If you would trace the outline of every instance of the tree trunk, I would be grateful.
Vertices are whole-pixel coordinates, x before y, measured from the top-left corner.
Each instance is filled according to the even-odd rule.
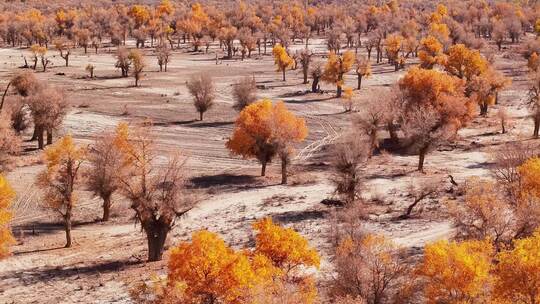
[[[480,106],[480,115],[484,117],[486,117],[488,112],[488,104],[486,103],[482,103]]]
[[[202,111],[199,112],[200,116],[200,121],[203,121],[203,116],[204,112]]]
[[[168,232],[170,230],[168,226],[160,222],[154,222],[146,225],[145,231],[147,235],[148,253],[148,262],[160,261],[163,255],[164,247]]]
[[[357,85],[357,89],[359,90],[361,89],[362,79],[362,75],[360,74],[358,74]]]
[[[53,142],[53,131],[50,129],[49,128],[46,132],[47,136],[47,140],[46,144],[49,145],[51,145]]]
[[[283,77],[282,80],[285,81],[286,81],[285,69],[283,69],[282,72]]]
[[[44,132],[42,128],[40,127],[38,130],[37,138],[38,142],[38,149],[42,150],[44,147],[44,138],[43,134]]]
[[[106,195],[108,196],[103,197],[103,212],[102,221],[104,222],[109,221],[110,217],[111,200],[111,196],[110,195]]]
[[[336,97],[339,98],[342,96],[342,86],[338,84],[337,87],[337,92]]]
[[[387,123],[387,127],[390,137],[390,138],[393,143],[397,143],[398,142],[398,138],[396,130],[396,127],[393,122],[389,122]]]
[[[66,237],[66,243],[65,248],[70,248],[72,245],[71,231],[72,227],[71,216],[71,207],[68,207],[68,208],[64,217],[64,221]]]
[[[423,146],[425,147],[420,148],[419,152],[419,156],[418,171],[423,172],[425,171],[423,169],[424,165],[425,155],[426,155],[428,150],[428,146]]]
[[[263,161],[262,164],[261,172],[261,176],[265,176],[266,172],[266,170],[267,162],[265,161]]]
[[[534,138],[538,138],[539,137],[540,123],[540,119],[535,119],[534,122],[534,129],[533,136]]]
[[[287,183],[287,174],[288,158],[286,157],[282,157],[281,160],[281,168],[282,178],[281,183],[282,185],[286,185]]]
[[[307,84],[308,82],[308,69],[304,69],[303,72],[303,78],[304,76],[303,84]]]
[[[318,78],[314,78],[313,80],[312,87],[312,92],[315,93],[319,90],[317,89],[318,87],[319,80]]]

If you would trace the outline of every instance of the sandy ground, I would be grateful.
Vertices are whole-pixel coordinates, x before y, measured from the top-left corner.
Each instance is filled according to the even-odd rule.
[[[149,64],[140,88],[133,88],[133,78],[119,78],[114,66],[114,56],[105,49],[98,54],[77,50],[70,60],[70,67],[63,67],[62,59],[51,50],[53,66],[48,72],[35,75],[65,89],[73,106],[62,127],[60,134],[71,133],[82,144],[89,144],[96,135],[113,128],[120,121],[136,122],[148,118],[154,122],[154,129],[162,156],[179,151],[188,157],[187,170],[194,190],[200,194],[201,202],[183,218],[169,235],[167,247],[188,239],[193,231],[204,228],[218,233],[235,247],[250,246],[252,242],[251,222],[262,217],[272,216],[275,220],[300,232],[323,254],[323,266],[320,273],[321,281],[331,272],[330,256],[331,246],[327,240],[332,210],[319,202],[332,196],[333,187],[329,181],[329,159],[323,148],[350,125],[350,113],[344,113],[340,102],[334,98],[334,86],[322,83],[323,94],[304,93],[310,85],[302,85],[301,70],[287,72],[287,81],[282,83],[270,56],[255,56],[244,61],[227,59],[216,66],[214,54],[190,53],[184,49],[175,51],[167,73],[160,73],[151,49],[145,50]],[[18,193],[13,229],[18,241],[12,256],[0,262],[0,303],[129,303],[129,285],[154,273],[165,273],[164,262],[145,263],[146,243],[139,226],[135,225],[129,203],[119,197],[115,199],[112,222],[106,223],[97,221],[101,213],[99,200],[82,191],[80,201],[75,212],[74,247],[64,250],[64,233],[56,216],[40,207],[40,193],[34,187],[35,176],[43,167],[39,160],[39,152],[29,149],[22,156],[26,160],[7,176]],[[366,229],[389,236],[402,246],[420,250],[425,243],[452,236],[452,228],[444,212],[444,203],[451,188],[447,176],[451,174],[459,183],[472,176],[489,176],[489,151],[500,144],[530,137],[532,126],[523,103],[526,85],[525,62],[520,59],[504,59],[499,53],[496,66],[513,80],[512,87],[500,95],[500,104],[493,107],[488,118],[477,118],[466,128],[461,130],[457,140],[429,154],[426,161],[427,176],[415,171],[417,155],[376,155],[363,172],[366,181],[364,196],[374,209],[365,225]],[[267,178],[258,177],[260,167],[256,162],[230,156],[224,145],[232,130],[236,113],[232,108],[231,85],[242,76],[253,76],[262,88],[259,93],[260,97],[283,100],[291,110],[306,119],[310,132],[308,138],[298,149],[291,186],[279,186],[279,167],[277,163],[270,166]],[[217,93],[216,103],[200,123],[184,83],[193,73],[209,73],[215,81]],[[409,220],[395,220],[411,200],[408,188],[425,180],[441,178],[441,196],[426,199]],[[394,83],[404,72],[393,72],[393,66],[382,63],[373,66],[373,76],[365,81],[359,95],[362,102],[377,97],[373,92]],[[0,49],[0,78],[4,84],[23,62],[21,55],[29,53],[23,49]],[[500,134],[495,110],[503,105],[513,118],[509,134]],[[88,63],[95,64],[96,79],[88,79],[84,69]],[[326,49],[321,40],[314,40],[311,47],[320,52]],[[347,84],[354,87],[357,78],[351,72],[347,77]],[[512,53],[512,47],[504,52]]]

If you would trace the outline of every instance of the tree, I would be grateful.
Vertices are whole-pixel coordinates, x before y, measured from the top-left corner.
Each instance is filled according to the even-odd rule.
[[[478,50],[470,50],[463,44],[457,44],[450,47],[448,54],[443,63],[446,71],[450,74],[469,81],[476,75],[477,76],[485,72],[488,67],[488,63],[486,59],[482,57],[482,56]]]
[[[169,63],[171,55],[171,51],[167,46],[166,44],[162,44],[156,48],[156,54],[160,71],[161,73],[164,69],[164,71],[167,72],[168,63]]]
[[[386,38],[385,43],[385,47],[388,60],[390,64],[394,64],[395,68],[395,71],[398,71],[400,66],[399,59],[399,55],[402,50],[403,42],[403,37],[400,35],[390,35]]]
[[[12,108],[16,112],[19,108],[15,105],[0,114],[0,173],[5,172],[11,169],[14,162],[14,157],[18,155],[21,151],[22,141],[20,137],[17,133],[13,126],[14,124],[14,113],[12,113]]]
[[[64,92],[59,89],[50,86],[46,86],[39,89],[39,90],[29,97],[28,103],[35,127],[35,132],[37,133],[38,145],[39,150],[44,148],[44,140],[43,133],[47,132],[47,144],[52,144],[53,138],[53,131],[60,126],[69,108],[69,105]]]
[[[335,84],[337,87],[337,98],[341,97],[343,84],[344,84],[344,76],[352,67],[355,61],[355,56],[353,52],[347,51],[341,56],[337,55],[332,52],[329,55],[328,60],[324,68],[322,79],[327,82]]]
[[[202,121],[204,113],[212,107],[214,103],[215,94],[214,90],[214,85],[211,77],[207,74],[199,74],[191,77],[187,84],[188,89],[193,98],[195,108],[199,112],[200,116],[200,121]]]
[[[257,88],[256,83],[254,77],[245,77],[236,82],[233,86],[233,97],[235,101],[233,108],[238,111],[242,111],[243,109],[257,100]]]
[[[232,136],[226,144],[227,148],[234,154],[248,158],[253,157],[262,163],[261,176],[265,176],[266,168],[267,163],[271,161],[276,154],[281,158],[282,164],[282,183],[287,183],[287,168],[290,156],[293,152],[293,145],[303,140],[307,134],[307,128],[303,119],[297,117],[287,110],[283,102],[279,102],[274,105],[269,99],[265,99],[248,106],[242,110],[235,123],[235,127]]]
[[[143,69],[145,68],[146,64],[144,58],[144,57],[140,51],[135,49],[136,50],[131,50],[129,53],[128,58],[131,63],[133,67],[133,75],[135,79],[135,87],[139,87],[139,82],[141,78],[143,73]]]
[[[402,110],[403,127],[405,134],[409,136],[418,148],[419,154],[418,170],[423,171],[424,158],[428,151],[437,143],[452,138],[461,127],[471,119],[473,109],[471,100],[464,96],[463,81],[455,77],[437,71],[418,68],[413,68],[399,81],[399,86],[403,95]]]
[[[380,235],[371,234],[367,234],[359,239],[347,238],[342,241],[336,249],[336,276],[332,283],[332,293],[336,296],[351,296],[365,299],[366,303],[380,304],[389,302],[392,295],[392,292],[405,274],[406,267],[401,258],[403,252],[391,241]]]
[[[88,64],[85,69],[90,74],[90,78],[93,79],[94,77],[94,72],[95,66],[91,64]]]
[[[487,181],[476,178],[471,178],[465,182],[465,198],[464,203],[451,202],[449,205],[449,212],[457,231],[457,238],[465,240],[472,239],[479,240],[490,239],[498,250],[499,249],[510,243],[517,232],[515,213],[508,198],[504,196],[504,191],[494,182]]]
[[[281,184],[287,184],[287,170],[290,159],[294,151],[294,145],[303,141],[308,134],[308,130],[303,119],[298,117],[288,110],[283,102],[279,102],[272,106],[272,112],[268,122],[271,132],[271,139],[281,160],[281,167],[282,179]]]
[[[299,56],[301,67],[302,65],[302,71],[304,79],[303,83],[306,84],[308,83],[308,76],[312,59],[313,53],[307,49],[304,49],[300,51],[298,56]]]
[[[89,191],[103,200],[103,210],[102,221],[108,221],[110,217],[110,209],[112,205],[112,195],[120,189],[123,166],[122,154],[116,144],[116,139],[113,134],[105,134],[97,138],[89,151],[88,160],[90,167],[87,171],[86,178],[86,183]]]
[[[470,92],[471,98],[480,106],[480,115],[487,116],[489,105],[495,104],[497,100],[499,92],[511,82],[499,72],[491,68],[490,68],[480,75],[473,75],[467,86],[466,92]]]
[[[540,127],[540,71],[535,72],[530,75],[529,85],[528,100],[527,102],[532,120],[533,118],[534,126],[533,137],[538,139]]]
[[[122,77],[128,77],[130,68],[131,66],[131,62],[129,58],[130,53],[129,52],[126,48],[122,47],[120,49],[119,47],[116,53],[116,62],[115,67],[120,69],[122,74]]]
[[[77,199],[75,193],[75,189],[79,183],[79,170],[85,159],[86,150],[75,145],[70,134],[60,140],[55,144],[45,150],[45,155],[46,169],[38,176],[38,183],[44,192],[44,201],[47,207],[53,209],[61,215],[63,220],[66,236],[66,249],[72,246],[72,238],[71,236],[73,207],[74,209]]]
[[[220,40],[223,41],[227,49],[227,59],[231,59],[233,55],[234,41],[237,35],[237,28],[233,26],[225,26],[220,28],[217,35]]]
[[[275,65],[277,66],[278,70],[282,72],[283,77],[283,81],[286,81],[285,72],[286,70],[291,68],[294,64],[294,60],[289,56],[285,48],[280,44],[276,44],[273,49],[272,51],[274,58]]]
[[[297,303],[313,304],[316,298],[316,291],[310,276],[302,272],[300,268],[319,267],[320,261],[318,253],[308,245],[307,240],[291,229],[283,228],[275,224],[269,219],[263,219],[253,223],[253,228],[257,232],[255,249],[233,250],[217,235],[204,229],[193,234],[191,242],[183,242],[171,249],[165,288],[170,291],[163,294],[172,294],[180,289],[182,300],[192,303]],[[274,302],[286,295],[290,298]],[[178,302],[178,297],[174,299]]]
[[[491,260],[493,256],[493,249],[488,240],[480,241],[450,242],[442,240],[435,243],[426,245],[424,252],[424,257],[418,269],[418,274],[425,280],[424,293],[428,303],[478,303],[482,299],[487,300],[487,294],[486,286],[490,280],[490,272],[492,268]]]
[[[358,56],[356,59],[356,73],[358,78],[357,79],[357,89],[360,90],[361,88],[362,80],[365,76],[367,78],[371,76],[372,71],[371,70],[371,65],[369,59],[363,56]]]
[[[123,123],[117,127],[115,138],[115,145],[122,152],[124,166],[121,181],[121,189],[124,194],[131,202],[131,207],[135,212],[135,216],[146,234],[148,249],[148,262],[157,261],[162,259],[164,245],[169,231],[174,227],[176,219],[190,210],[193,204],[192,200],[185,194],[184,187],[183,167],[184,161],[178,156],[171,158],[167,164],[159,169],[154,162],[157,155],[155,147],[155,137],[148,126],[141,127],[130,130],[127,124]]]
[[[59,51],[60,55],[60,57],[64,59],[65,61],[65,66],[68,67],[69,65],[69,58],[71,54],[71,48],[70,41],[69,41],[64,37],[60,38],[55,41],[55,48]]]
[[[9,223],[12,217],[11,208],[12,201],[15,197],[15,193],[4,176],[0,175],[0,259],[4,258],[9,255],[9,247],[14,243],[14,239],[10,228]]]
[[[360,168],[366,162],[368,154],[363,138],[357,134],[353,133],[343,137],[342,141],[337,143],[334,148],[333,175],[332,180],[335,186],[334,194],[346,204],[351,204],[356,201],[361,200],[361,186],[362,180],[360,174]]]
[[[311,77],[313,78],[312,85],[312,90],[311,88],[312,93],[315,93],[319,91],[319,84],[320,80],[323,76],[323,70],[320,64],[317,63],[314,67],[311,68]]]
[[[429,37],[423,38],[420,42],[420,51],[417,53],[421,63],[421,67],[427,69],[431,69],[436,64],[442,63],[444,59],[442,51],[443,46],[436,38],[432,36],[427,36]]]
[[[515,240],[512,249],[500,252],[497,256],[497,263],[495,267],[495,284],[494,289],[495,298],[504,301],[504,303],[515,303],[536,304],[540,302],[540,232],[538,230],[529,238]]]

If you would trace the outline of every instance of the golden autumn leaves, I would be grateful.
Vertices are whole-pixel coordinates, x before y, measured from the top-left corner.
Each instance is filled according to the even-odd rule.
[[[284,185],[287,181],[287,167],[290,157],[294,150],[294,145],[304,140],[307,135],[308,130],[303,119],[296,117],[293,113],[289,112],[283,102],[273,103],[269,99],[265,99],[248,106],[241,111],[235,123],[235,127],[232,136],[226,144],[227,148],[234,154],[247,158],[256,158],[262,165],[261,175],[264,176],[266,171],[266,165],[277,155],[281,159],[282,165],[282,182]]]
[[[194,233],[191,242],[183,242],[170,250],[170,257],[167,265],[168,273],[164,281],[154,283],[150,291],[163,302],[218,303],[238,304],[243,303],[275,303],[272,301],[286,302],[283,297],[287,297],[287,303],[314,303],[317,293],[312,276],[304,272],[310,268],[319,268],[320,258],[316,250],[310,247],[305,239],[292,229],[282,227],[273,223],[271,219],[267,218],[256,221],[252,226],[256,232],[254,249],[233,250],[216,234],[206,230],[202,230]]]

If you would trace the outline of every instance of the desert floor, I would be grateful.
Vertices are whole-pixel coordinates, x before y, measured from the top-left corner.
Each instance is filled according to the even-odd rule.
[[[334,207],[324,206],[321,201],[332,196],[333,188],[330,178],[331,160],[327,146],[351,126],[352,113],[345,113],[332,84],[322,84],[323,93],[309,93],[310,85],[302,84],[301,69],[287,72],[288,81],[282,82],[280,73],[276,72],[269,48],[267,56],[255,54],[244,60],[221,60],[217,66],[212,48],[209,54],[188,52],[187,47],[174,52],[168,72],[158,72],[157,60],[150,49],[145,49],[148,65],[141,87],[135,88],[133,78],[121,78],[115,67],[114,50],[103,49],[96,55],[90,48],[87,55],[78,48],[66,68],[56,51],[50,51],[53,65],[46,73],[38,72],[36,77],[66,89],[72,106],[59,133],[71,133],[81,145],[90,144],[96,135],[111,130],[121,121],[136,123],[150,118],[163,158],[178,151],[188,158],[186,172],[192,190],[201,202],[182,219],[168,236],[168,247],[189,239],[193,231],[205,228],[218,233],[236,247],[249,246],[253,240],[250,226],[254,220],[267,216],[300,232],[322,253],[323,265],[319,274],[321,285],[331,276],[331,247],[328,237]],[[74,247],[64,250],[64,231],[59,218],[53,213],[41,207],[40,194],[34,183],[37,173],[44,168],[34,142],[27,142],[25,151],[16,168],[7,177],[18,193],[13,230],[18,242],[12,256],[0,262],[0,303],[128,303],[130,284],[165,272],[166,254],[163,262],[146,263],[146,242],[140,226],[136,225],[128,202],[119,197],[114,201],[112,221],[100,223],[101,201],[82,189],[74,217]],[[496,67],[514,82],[500,95],[499,104],[492,107],[487,118],[479,117],[459,132],[458,139],[428,154],[426,161],[426,174],[415,172],[418,155],[376,154],[363,171],[365,182],[363,193],[369,208],[369,220],[365,223],[366,229],[386,235],[413,252],[420,252],[424,243],[452,236],[452,225],[445,213],[445,202],[453,197],[454,188],[447,177],[451,174],[460,184],[471,176],[490,176],[490,151],[506,142],[529,140],[533,125],[528,117],[524,99],[526,95],[526,62],[518,55],[517,46],[510,45],[496,55]],[[298,148],[291,173],[289,186],[280,185],[280,167],[278,161],[271,165],[267,177],[259,177],[259,163],[231,156],[224,143],[232,132],[237,113],[232,108],[231,85],[242,76],[254,76],[260,88],[259,95],[274,100],[283,100],[289,109],[306,119],[310,135]],[[205,115],[204,121],[199,121],[185,84],[191,75],[199,72],[211,74],[215,82],[217,91],[216,104]],[[380,92],[396,82],[405,71],[394,72],[394,66],[384,63],[373,65],[373,76],[363,81],[363,88],[357,93],[359,110],[366,101],[376,99]],[[440,178],[441,194],[423,201],[409,220],[396,219],[411,202],[410,187]],[[0,79],[3,87],[10,76],[19,71],[28,49],[0,49]],[[504,106],[512,118],[509,132],[502,135],[496,113]],[[322,40],[314,40],[310,47],[321,54],[327,50]],[[89,62],[95,65],[96,78],[89,79],[84,69]],[[346,78],[347,84],[354,87],[357,77],[351,71]],[[301,48],[303,44],[297,43],[291,49]]]

